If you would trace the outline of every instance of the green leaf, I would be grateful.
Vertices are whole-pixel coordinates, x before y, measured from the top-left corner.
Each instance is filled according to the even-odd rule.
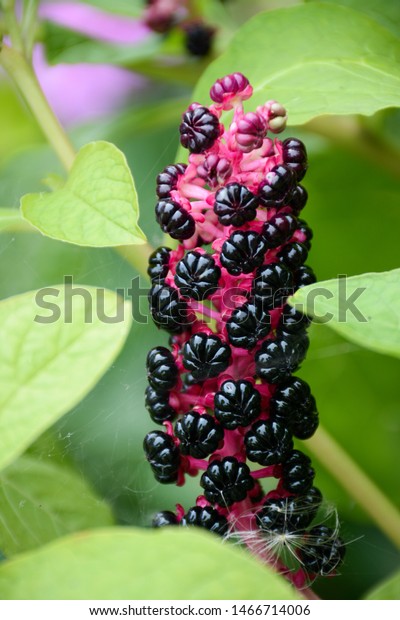
[[[12,208],[0,208],[0,232],[5,231],[32,231],[34,230],[28,222],[22,218],[19,210]]]
[[[339,4],[365,13],[386,27],[398,36],[400,33],[400,3],[396,0],[385,0],[383,3],[382,0],[330,0],[331,3]],[[320,0],[304,0],[307,2],[320,2]]]
[[[0,469],[9,464],[27,448],[39,435],[76,404],[90,391],[118,354],[127,336],[131,322],[129,309],[114,292],[102,289],[103,302],[97,288],[82,287],[72,295],[73,287],[56,286],[18,295],[0,302],[0,439]],[[101,310],[108,317],[124,315],[122,321],[111,323],[101,319]]]
[[[367,593],[367,594],[364,598],[367,600],[399,600],[400,596],[400,571],[390,577]]]
[[[234,595],[234,599],[295,600],[300,598],[299,594],[280,576],[258,562],[243,550],[222,543],[216,536],[205,532],[172,528],[156,531],[114,528],[70,536],[52,543],[45,547],[0,565],[0,595],[2,599],[142,599],[146,600],[179,599],[225,599],[227,595]]]
[[[144,243],[146,239],[137,222],[139,211],[136,190],[132,176],[124,155],[117,147],[110,143],[102,141],[96,141],[88,144],[81,148],[77,155],[65,186],[52,193],[27,194],[21,198],[21,206],[23,217],[47,236],[78,245],[102,247]]]
[[[81,476],[64,466],[24,455],[0,473],[0,549],[6,557],[40,546],[58,537],[77,531],[89,528],[111,525],[113,521],[109,507],[97,498]]]
[[[236,71],[242,72],[250,81],[254,88],[252,109],[270,99],[278,99],[288,110],[290,124],[302,124],[317,116],[327,114],[372,114],[381,109],[400,105],[400,40],[371,18],[358,12],[338,5],[319,3],[313,3],[259,14],[247,22],[236,34],[226,50],[203,74],[194,93],[193,100],[206,104],[210,87],[217,78]]]
[[[314,317],[317,322],[323,322],[349,340],[372,350],[400,357],[400,299],[399,295],[400,275],[400,268],[389,272],[363,274],[356,276],[319,282],[300,289],[288,300],[292,305]]]

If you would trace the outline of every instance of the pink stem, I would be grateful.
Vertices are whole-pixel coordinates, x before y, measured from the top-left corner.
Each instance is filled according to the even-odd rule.
[[[257,479],[274,476],[275,470],[275,465],[271,465],[273,466],[266,467],[255,471],[250,472],[252,477],[255,479]]]
[[[210,308],[209,307],[197,302],[193,301],[192,301],[187,305],[193,310],[212,319],[215,319],[216,321],[220,320],[220,313],[217,311]]]

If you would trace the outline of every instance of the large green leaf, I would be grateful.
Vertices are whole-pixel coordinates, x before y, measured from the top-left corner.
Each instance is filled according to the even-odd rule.
[[[123,528],[102,530],[92,533],[73,535],[56,541],[41,549],[0,565],[0,595],[2,599],[139,599],[143,600],[182,599],[226,599],[227,595],[237,599],[291,600],[300,598],[299,594],[281,577],[249,556],[243,550],[222,544],[214,535],[204,532],[169,529],[161,531],[138,530]]]
[[[7,557],[42,545],[53,539],[75,531],[113,524],[110,510],[106,504],[95,496],[83,478],[68,467],[53,463],[48,460],[40,460],[31,456],[22,456],[0,473],[0,549]]]
[[[139,211],[136,190],[132,176],[124,155],[117,147],[110,143],[102,141],[96,141],[88,144],[81,148],[75,160],[67,181],[64,187],[52,193],[28,194],[21,199],[21,207],[23,216],[44,234],[59,240],[86,246],[115,246],[129,244],[143,244],[146,239],[137,222]]]
[[[287,107],[290,124],[302,124],[317,116],[325,114],[372,114],[380,109],[400,105],[400,40],[378,23],[366,15],[342,6],[322,3],[312,3],[259,14],[247,22],[236,34],[226,50],[204,73],[195,90],[193,100],[207,103],[209,90],[215,79],[238,70],[247,76],[254,88],[252,107],[262,104],[269,99],[276,99]]]
[[[299,289],[289,301],[298,309],[314,317],[317,322],[322,322],[353,342],[372,350],[400,357],[400,298],[399,294],[400,286],[400,268],[389,272],[363,274],[358,276],[346,277],[321,282]]]
[[[371,600],[400,600],[400,571],[390,577],[367,593],[364,599]]]
[[[27,448],[31,442],[87,394],[107,369],[119,352],[127,336],[131,321],[129,307],[114,293],[103,289],[101,293],[91,287],[81,288],[72,295],[73,287],[57,286],[23,294],[0,302],[0,469],[7,465]],[[122,316],[119,322],[105,322],[101,315],[102,310],[107,317]]]
[[[384,25],[388,29],[392,30],[396,35],[400,35],[400,3],[396,0],[330,0],[331,3],[343,5],[365,13]],[[320,2],[320,0],[304,0],[307,2]]]
[[[12,231],[32,231],[34,230],[28,222],[22,218],[19,210],[12,208],[0,208],[0,232],[9,230]]]

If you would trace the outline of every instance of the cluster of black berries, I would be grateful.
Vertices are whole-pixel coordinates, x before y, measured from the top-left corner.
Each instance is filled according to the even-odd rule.
[[[314,272],[305,264],[311,244],[312,231],[300,216],[308,195],[301,183],[307,169],[307,154],[303,143],[295,138],[271,139],[267,134],[282,131],[286,118],[285,110],[274,100],[246,114],[242,102],[251,96],[251,86],[243,75],[236,73],[217,81],[209,92],[214,103],[208,108],[196,103],[187,108],[180,127],[181,142],[190,152],[188,164],[168,165],[157,178],[156,218],[163,231],[180,242],[175,250],[162,246],[151,255],[148,271],[152,284],[149,294],[150,310],[155,324],[170,333],[170,348],[157,346],[147,354],[148,384],[145,403],[153,422],[164,425],[164,430],[153,430],[144,439],[144,450],[155,477],[161,483],[183,484],[187,475],[194,476],[203,471],[199,482],[204,492],[187,512],[179,505],[176,514],[166,510],[155,515],[153,526],[178,525],[204,527],[221,535],[249,530],[262,538],[278,537],[284,545],[296,538],[297,570],[280,567],[296,585],[305,585],[311,573],[325,575],[337,569],[343,558],[345,548],[335,529],[312,524],[323,502],[320,491],[313,486],[315,473],[308,456],[294,447],[294,439],[309,439],[319,426],[315,400],[307,383],[294,375],[305,357],[309,344],[307,330],[310,320],[287,303],[287,298],[299,288],[315,281]],[[222,111],[234,108],[232,124],[226,129],[220,122]],[[273,477],[279,481],[275,489],[265,493],[259,480]],[[249,468],[255,462],[262,468]]]

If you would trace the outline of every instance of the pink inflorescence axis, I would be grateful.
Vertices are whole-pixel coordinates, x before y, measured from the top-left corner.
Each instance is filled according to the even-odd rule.
[[[157,176],[156,218],[162,230],[180,243],[176,249],[161,247],[150,256],[148,272],[152,282],[149,297],[151,314],[156,325],[170,332],[170,348],[159,346],[149,352],[147,362],[149,386],[146,391],[146,406],[154,422],[165,427],[146,434],[144,451],[158,482],[184,484],[186,476],[200,475],[202,494],[187,512],[178,504],[176,514],[166,510],[154,516],[153,526],[196,525],[225,536],[238,536],[248,547],[289,577],[300,588],[316,575],[335,572],[343,559],[344,547],[336,528],[312,524],[323,501],[320,491],[313,485],[315,473],[308,456],[294,447],[293,439],[308,439],[319,426],[315,400],[307,383],[294,375],[305,357],[309,343],[307,330],[310,320],[287,304],[287,297],[316,278],[306,263],[313,232],[299,216],[307,201],[307,190],[300,184],[307,170],[307,153],[302,141],[289,137],[282,141],[273,136],[284,130],[287,118],[285,109],[274,100],[245,113],[242,102],[252,97],[252,87],[242,74],[234,73],[216,81],[210,90],[211,106],[193,102],[183,115],[180,130],[181,144],[190,151],[188,164],[169,165]],[[262,487],[262,479],[277,479],[276,487],[267,493]],[[221,122],[223,111],[231,111],[229,127]]]

